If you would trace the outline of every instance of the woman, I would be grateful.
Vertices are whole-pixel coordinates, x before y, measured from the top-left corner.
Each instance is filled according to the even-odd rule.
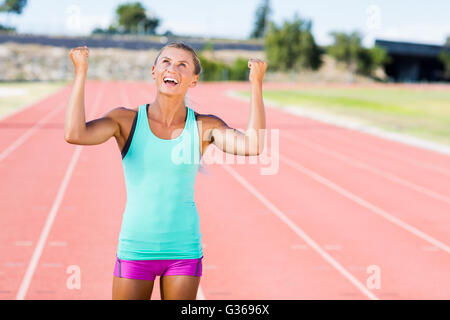
[[[186,299],[195,300],[202,272],[202,261],[203,255],[198,213],[194,201],[194,185],[200,159],[210,144],[214,144],[224,152],[245,156],[258,155],[262,152],[264,141],[265,116],[262,95],[262,81],[267,65],[263,60],[249,59],[251,90],[251,106],[247,129],[245,133],[229,127],[220,117],[208,114],[199,114],[184,104],[186,92],[198,83],[201,66],[196,53],[191,47],[181,42],[172,42],[161,49],[152,68],[152,75],[158,92],[153,102],[134,109],[119,107],[111,110],[101,118],[85,123],[84,88],[88,67],[89,50],[86,46],[71,49],[70,56],[75,68],[75,78],[67,109],[65,123],[65,140],[73,144],[88,145],[101,144],[114,135],[121,151],[127,191],[127,202],[122,222],[113,280],[112,299],[150,299],[155,279],[159,274],[162,299]]]

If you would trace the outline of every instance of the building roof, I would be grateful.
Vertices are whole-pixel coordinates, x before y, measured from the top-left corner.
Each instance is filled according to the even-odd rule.
[[[450,53],[450,47],[436,45],[422,44],[418,43],[400,42],[383,40],[375,39],[375,45],[379,46],[385,49],[389,54],[406,55],[410,56],[433,57],[437,57],[441,51],[445,50]]]

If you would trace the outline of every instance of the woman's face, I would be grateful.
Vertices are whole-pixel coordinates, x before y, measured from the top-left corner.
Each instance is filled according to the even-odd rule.
[[[189,88],[195,86],[198,81],[199,75],[194,74],[195,67],[191,53],[182,49],[167,47],[161,53],[156,64],[152,68],[152,77],[155,81],[158,91],[166,94],[179,95],[184,95]],[[176,80],[176,84],[169,81],[163,81],[168,78]]]

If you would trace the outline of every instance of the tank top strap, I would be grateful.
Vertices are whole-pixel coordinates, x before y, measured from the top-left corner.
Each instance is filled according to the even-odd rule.
[[[140,128],[145,128],[143,121],[145,117],[145,112],[146,104],[139,106],[138,115],[138,123]]]
[[[186,105],[187,111],[187,115],[186,119],[187,125],[186,123],[186,128],[190,131],[192,127],[192,118],[193,110],[187,106]]]

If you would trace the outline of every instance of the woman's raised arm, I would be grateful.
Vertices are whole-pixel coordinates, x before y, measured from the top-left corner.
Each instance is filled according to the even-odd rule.
[[[239,155],[249,156],[254,155],[258,155],[263,152],[266,124],[264,107],[262,93],[262,87],[263,77],[267,67],[267,63],[258,59],[249,59],[248,65],[250,69],[249,79],[251,84],[251,97],[249,118],[247,124],[247,128],[245,133],[230,127],[221,119],[217,117],[212,117],[213,124],[209,132],[210,138],[215,145],[224,152]]]
[[[84,94],[88,65],[89,49],[85,46],[75,48],[70,51],[70,56],[75,68],[75,77],[71,93],[67,107],[65,119],[64,136],[66,141],[73,144],[88,145],[100,144],[106,141],[113,136],[117,137],[120,133],[120,127],[116,120],[120,108],[115,108],[101,118],[90,121],[86,123],[85,115]]]

